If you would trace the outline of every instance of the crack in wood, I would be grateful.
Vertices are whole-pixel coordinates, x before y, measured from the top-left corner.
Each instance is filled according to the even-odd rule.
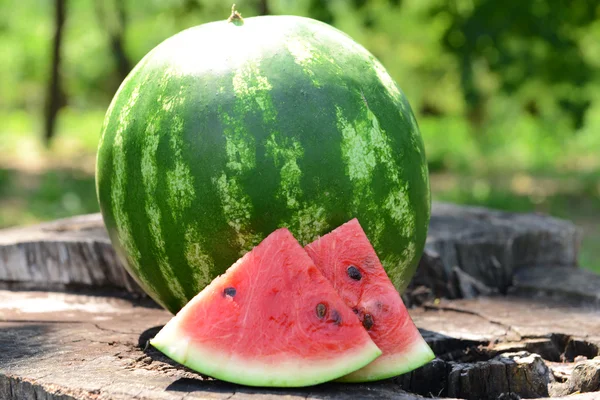
[[[485,320],[490,323],[501,327],[505,329],[505,335],[503,336],[508,336],[508,333],[511,332],[518,336],[518,340],[522,340],[522,335],[517,331],[512,326],[490,318],[478,312],[457,307],[448,306],[444,305],[424,304],[423,307],[429,310],[436,310],[447,311],[466,314],[476,316]]]
[[[236,391],[233,391],[233,393],[224,399],[222,400],[228,400],[235,396],[236,395]]]
[[[102,327],[98,324],[96,323],[92,324],[98,329],[104,331],[126,335],[131,335],[132,332],[126,332],[113,329],[109,328]]]

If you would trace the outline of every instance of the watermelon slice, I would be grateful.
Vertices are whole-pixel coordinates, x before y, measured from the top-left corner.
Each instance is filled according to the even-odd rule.
[[[382,351],[383,355],[364,368],[338,379],[347,382],[362,382],[380,380],[408,372],[425,364],[434,358],[434,354],[422,337],[410,317],[399,294],[386,274],[379,259],[357,219],[353,219],[308,245],[305,249],[326,278],[331,282],[340,295],[359,317],[373,340]]]
[[[288,230],[284,228],[275,231],[250,252],[245,255],[189,302],[151,341],[152,345],[174,360],[199,372],[225,381],[254,386],[269,386],[292,387],[312,385],[338,378],[367,365],[381,354],[358,318],[339,296],[325,277],[321,274],[305,251]]]

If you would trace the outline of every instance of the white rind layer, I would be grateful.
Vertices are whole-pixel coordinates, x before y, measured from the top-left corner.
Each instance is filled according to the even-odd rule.
[[[251,386],[286,387],[299,387],[313,385],[333,380],[357,370],[370,363],[381,355],[381,351],[372,341],[368,341],[363,345],[351,351],[346,351],[335,359],[326,360],[322,359],[315,360],[297,359],[276,360],[272,357],[264,357],[263,359],[247,360],[227,353],[226,350],[220,351],[208,348],[199,343],[192,343],[190,338],[180,331],[175,316],[150,342],[153,346],[175,361],[198,372],[224,381]]]
[[[365,382],[376,381],[393,377],[409,372],[422,366],[435,358],[434,354],[423,338],[419,335],[418,340],[413,343],[411,347],[407,351],[396,354],[384,354],[373,362],[362,368],[336,380],[339,382]]]

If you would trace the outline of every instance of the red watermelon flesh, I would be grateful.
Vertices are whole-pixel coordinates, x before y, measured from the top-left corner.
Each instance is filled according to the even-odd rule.
[[[425,364],[434,358],[434,354],[424,340],[410,317],[402,299],[385,272],[379,259],[357,219],[353,219],[305,247],[306,251],[326,278],[331,282],[347,305],[351,307],[361,320],[373,340],[382,351],[382,356],[363,368],[339,379],[348,382],[362,382],[380,380],[408,372]]]
[[[189,302],[151,341],[152,345],[174,360],[199,372],[225,381],[254,386],[274,386],[289,387],[313,385],[341,377],[368,364],[381,354],[358,318],[339,296],[328,280],[321,274],[305,251],[288,230],[284,228],[275,231],[250,252],[245,255]]]

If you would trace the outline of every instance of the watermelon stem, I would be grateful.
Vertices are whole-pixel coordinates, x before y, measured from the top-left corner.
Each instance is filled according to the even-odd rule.
[[[243,25],[244,20],[243,19],[241,15],[236,9],[236,5],[234,3],[232,6],[232,11],[227,21],[233,23],[233,24],[238,26]]]

